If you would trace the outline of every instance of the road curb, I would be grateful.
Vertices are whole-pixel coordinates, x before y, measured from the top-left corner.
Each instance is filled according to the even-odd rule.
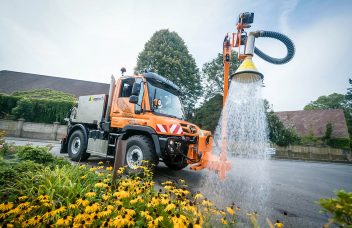
[[[60,144],[60,141],[49,140],[39,139],[22,138],[12,137],[4,137],[5,141],[7,140],[18,141],[22,141],[35,142],[39,142],[51,144]]]

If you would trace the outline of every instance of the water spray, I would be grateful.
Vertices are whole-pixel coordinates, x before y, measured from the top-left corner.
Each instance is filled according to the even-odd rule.
[[[294,57],[295,49],[293,42],[286,36],[277,32],[265,31],[256,31],[247,33],[245,30],[251,27],[254,19],[254,13],[247,13],[249,12],[239,14],[238,22],[236,26],[237,30],[237,33],[232,33],[232,40],[229,36],[229,34],[226,35],[223,44],[224,81],[224,91],[223,104],[226,110],[227,100],[230,80],[236,83],[251,84],[257,83],[264,79],[264,75],[258,71],[252,59],[253,59],[254,53],[266,61],[275,64],[284,64],[290,61]],[[220,179],[224,180],[226,172],[230,170],[230,165],[227,159],[227,135],[228,131],[227,126],[228,114],[228,110],[223,112],[219,125],[221,126],[221,144],[219,160],[213,164],[210,161],[207,165],[208,168],[217,171]],[[255,46],[255,40],[262,37],[274,38],[282,42],[287,47],[287,53],[285,57],[281,58],[275,58],[268,55],[263,52]],[[242,62],[234,74],[230,75],[231,50],[236,47],[238,48],[238,59]]]

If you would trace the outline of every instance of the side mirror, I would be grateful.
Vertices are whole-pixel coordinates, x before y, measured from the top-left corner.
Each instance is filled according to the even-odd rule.
[[[157,108],[160,106],[161,106],[161,100],[157,99],[154,99],[153,102],[153,106]]]
[[[129,99],[129,102],[132,103],[137,104],[138,102],[138,96],[134,95],[131,95]]]
[[[137,96],[139,95],[141,88],[141,83],[136,82],[134,83],[133,84],[132,90],[131,94]]]

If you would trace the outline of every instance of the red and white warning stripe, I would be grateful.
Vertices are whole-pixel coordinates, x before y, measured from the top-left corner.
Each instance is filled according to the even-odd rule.
[[[160,133],[167,133],[167,126],[162,124],[156,124],[156,131]]]
[[[181,126],[177,124],[171,124],[170,127],[170,133],[175,134],[183,134],[183,131]]]

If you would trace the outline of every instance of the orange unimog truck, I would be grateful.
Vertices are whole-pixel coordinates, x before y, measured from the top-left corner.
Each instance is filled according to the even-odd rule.
[[[115,154],[118,138],[126,140],[125,165],[132,169],[141,164],[142,160],[146,160],[156,165],[162,160],[170,169],[181,170],[189,164],[196,164],[190,169],[197,170],[213,165],[211,169],[220,170],[221,164],[216,163],[217,157],[211,155],[212,147],[211,132],[202,130],[197,126],[184,120],[185,118],[180,98],[180,88],[169,80],[155,73],[147,72],[141,75],[127,76],[121,76],[116,82],[113,76],[110,87],[109,95],[103,94],[79,97],[78,106],[73,108],[70,115],[66,120],[68,124],[67,136],[62,141],[61,153],[67,153],[73,161],[86,161],[90,155],[95,155],[113,158]],[[122,74],[125,71],[123,67]]]

